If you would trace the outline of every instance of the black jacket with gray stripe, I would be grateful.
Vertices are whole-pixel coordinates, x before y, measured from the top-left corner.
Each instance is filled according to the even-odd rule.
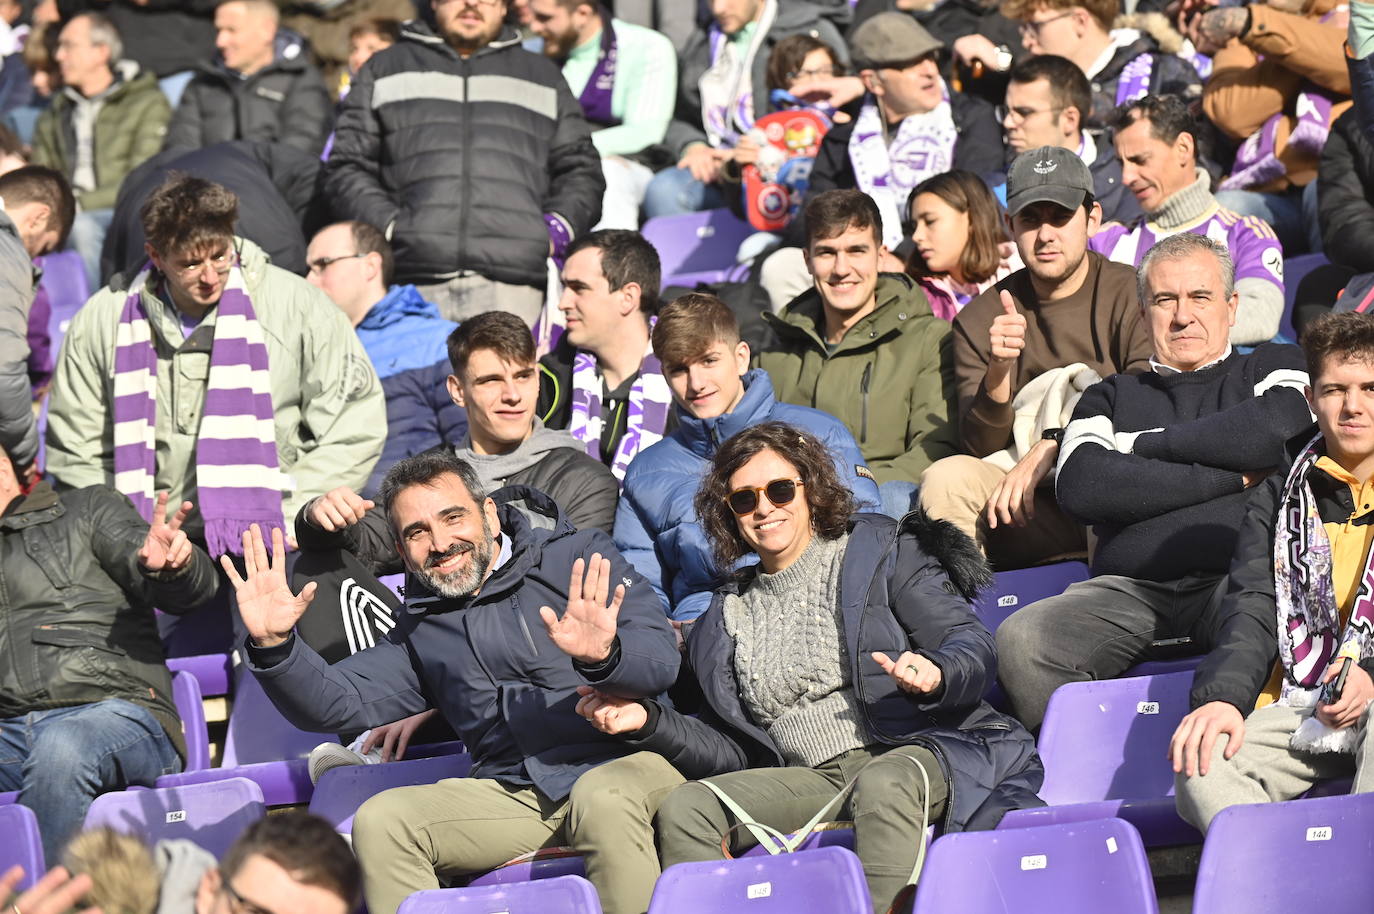
[[[495,41],[465,59],[421,23],[413,20],[404,27],[401,41],[371,58],[362,69],[341,108],[334,146],[326,167],[325,190],[338,218],[364,220],[386,231],[394,248],[398,282],[437,283],[469,271],[500,282],[543,287],[550,238],[542,216],[549,213],[562,220],[574,238],[599,220],[604,183],[599,159],[579,104],[554,63],[522,48],[515,32],[507,27]]]

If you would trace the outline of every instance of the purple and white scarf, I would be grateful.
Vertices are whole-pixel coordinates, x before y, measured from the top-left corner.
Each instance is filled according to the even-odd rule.
[[[258,523],[267,535],[273,527],[283,529],[282,480],[276,447],[267,348],[237,261],[230,271],[217,310],[206,391],[196,448],[197,498],[210,554],[242,553],[241,535],[251,523]],[[123,307],[116,333],[113,417],[115,488],[128,497],[145,520],[151,520],[154,502],[158,359],[142,294],[154,273],[147,265],[135,279]]]
[[[644,356],[638,376],[632,386],[628,402],[628,418],[610,467],[617,480],[623,480],[626,469],[636,454],[660,440],[664,432],[672,405],[671,392],[662,373],[661,365],[650,346]],[[588,455],[601,461],[602,413],[604,382],[595,358],[591,353],[579,350],[575,354],[572,376],[571,414],[568,432],[582,443]]]
[[[1270,117],[1259,130],[1244,141],[1237,151],[1231,175],[1219,184],[1221,190],[1242,190],[1261,186],[1287,175],[1287,167],[1278,157],[1280,127],[1292,118],[1281,111]],[[1314,86],[1310,85],[1297,96],[1293,129],[1287,138],[1287,145],[1314,157],[1319,156],[1328,136],[1334,99]]]
[[[1290,470],[1283,489],[1274,544],[1274,576],[1280,658],[1284,671],[1279,703],[1300,708],[1315,707],[1323,673],[1337,656],[1348,656],[1359,662],[1374,652],[1374,552],[1367,557],[1351,612],[1342,632],[1332,578],[1332,551],[1308,478],[1323,450],[1320,433],[1307,444]],[[1291,740],[1292,747],[1312,751],[1353,752],[1356,727],[1333,732],[1311,716],[1302,723]]]
[[[612,114],[612,100],[618,60],[618,47],[610,16],[603,9],[601,13],[602,28],[598,60],[578,100],[587,121],[602,127],[617,126],[622,122]]]
[[[742,135],[752,128],[755,120],[752,79],[753,61],[758,54],[777,14],[778,0],[764,0],[764,7],[746,51],[741,54],[729,37],[713,21],[708,34],[711,64],[698,81],[704,130],[712,147],[733,147]]]
[[[903,210],[911,190],[924,179],[952,169],[958,130],[954,122],[947,87],[942,85],[942,101],[932,111],[903,118],[895,135],[888,143],[883,117],[874,98],[866,96],[849,141],[848,152],[858,188],[874,199],[882,216],[884,245],[893,250],[902,240]]]
[[[1153,70],[1154,56],[1148,52],[1137,56],[1125,65],[1118,79],[1115,103],[1118,107],[1137,100],[1149,94]]]

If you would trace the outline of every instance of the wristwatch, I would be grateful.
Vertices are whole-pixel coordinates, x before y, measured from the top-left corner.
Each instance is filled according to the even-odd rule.
[[[1048,428],[1043,431],[1041,436],[1042,440],[1051,440],[1057,444],[1061,444],[1064,436],[1065,428]]]
[[[1013,55],[1009,48],[1005,45],[999,45],[996,49],[995,69],[999,72],[1005,72],[1009,70],[1013,63]]]

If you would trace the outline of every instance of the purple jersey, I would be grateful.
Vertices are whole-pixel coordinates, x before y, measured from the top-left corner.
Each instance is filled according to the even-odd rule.
[[[1261,279],[1274,283],[1283,291],[1283,254],[1281,245],[1271,227],[1261,219],[1251,216],[1244,216],[1214,204],[1208,215],[1190,227],[1166,232],[1143,217],[1130,228],[1117,224],[1107,225],[1088,241],[1090,249],[1120,263],[1136,266],[1155,243],[1181,230],[1204,235],[1228,248],[1234,261],[1236,279]]]

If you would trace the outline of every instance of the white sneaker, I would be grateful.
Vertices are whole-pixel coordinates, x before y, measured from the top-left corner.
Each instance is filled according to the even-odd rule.
[[[371,731],[366,731],[346,747],[337,743],[323,743],[313,749],[308,757],[308,770],[312,783],[317,783],[326,771],[339,767],[357,765],[368,765],[382,763],[382,753],[380,747],[374,747],[370,752],[363,754],[360,748]]]

